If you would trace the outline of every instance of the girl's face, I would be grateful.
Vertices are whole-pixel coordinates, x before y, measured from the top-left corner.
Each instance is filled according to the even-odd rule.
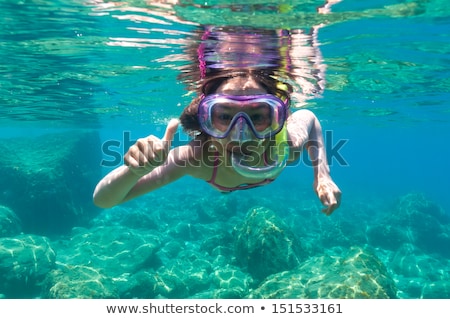
[[[220,94],[224,94],[237,96],[250,95],[259,95],[268,93],[260,84],[250,77],[236,77],[224,82],[221,86],[219,86],[215,93]],[[265,140],[259,139],[255,137],[251,141],[247,141],[240,143],[237,141],[233,141],[228,137],[218,139],[213,137],[213,139],[222,145],[223,149],[229,153],[238,152],[246,154],[250,154],[255,152],[258,154],[263,154],[265,150]]]

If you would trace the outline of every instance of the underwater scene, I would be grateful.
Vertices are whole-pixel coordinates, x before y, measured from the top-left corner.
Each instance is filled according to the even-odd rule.
[[[450,299],[450,71],[450,11],[447,0],[385,0],[181,1],[28,0],[19,2],[0,0],[0,60],[0,299],[145,298],[285,298]],[[128,202],[111,199],[112,205],[95,205],[93,198],[98,183],[114,170],[124,167],[124,156],[137,140],[152,135],[162,139],[170,119],[177,118],[210,87],[202,86],[208,78],[220,78],[228,70],[250,70],[277,82],[276,90],[289,90],[290,113],[311,111],[320,121],[330,174],[342,194],[338,207],[327,216],[314,184],[317,171],[310,153],[303,151],[295,161],[274,161],[283,170],[265,186],[222,193],[198,177],[186,175],[169,183],[163,178]],[[179,128],[173,132],[172,149],[185,146],[204,133]],[[254,119],[240,113],[234,118],[227,134],[241,121],[256,133]],[[273,98],[270,107],[278,111],[281,98]],[[204,121],[209,128],[216,124]]]

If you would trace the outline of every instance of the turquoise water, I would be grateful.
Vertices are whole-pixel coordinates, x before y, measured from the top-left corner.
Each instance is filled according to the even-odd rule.
[[[0,0],[1,17],[0,142],[0,271],[0,295],[6,298],[245,298],[249,297],[450,298],[450,173],[449,168],[450,78],[448,70],[450,47],[450,12],[444,0],[414,1],[373,0],[361,2],[344,0],[333,5],[328,14],[318,14],[316,8],[324,4],[320,1],[287,1],[279,6],[271,2],[251,1],[243,5],[221,1],[210,2],[188,1],[173,5],[147,4],[143,1],[117,2],[87,1],[29,1],[16,3]],[[312,171],[305,163],[287,168],[276,182],[262,188],[222,195],[201,181],[185,178],[127,204],[107,210],[96,209],[90,200],[97,180],[115,167],[132,140],[151,134],[161,136],[169,119],[178,116],[192,98],[179,76],[193,67],[185,48],[195,43],[195,34],[205,23],[276,29],[317,30],[317,43],[326,82],[323,92],[307,100],[305,105],[320,118],[331,153],[331,174],[343,193],[342,206],[329,218],[320,213],[320,204],[312,189]],[[298,243],[297,262],[278,260],[270,273],[261,274],[243,261],[249,252],[240,248],[243,225],[253,225],[256,244],[265,238],[259,234],[272,232],[263,221],[274,219],[286,235],[292,233]],[[381,293],[354,274],[366,274],[383,288]],[[299,287],[284,282],[284,271],[298,278]],[[313,274],[322,274],[320,284],[304,287]],[[185,144],[189,138],[179,131],[175,144]],[[331,268],[330,256],[341,262],[342,268]],[[249,220],[252,212],[259,212],[260,222]],[[265,249],[278,252],[283,249],[275,243]]]

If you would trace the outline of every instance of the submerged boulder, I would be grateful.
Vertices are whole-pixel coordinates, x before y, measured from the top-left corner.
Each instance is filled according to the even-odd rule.
[[[92,203],[92,193],[96,183],[100,177],[100,142],[98,132],[81,132],[77,131],[31,137],[12,138],[0,140],[0,205],[5,205],[12,209],[21,219],[24,232],[48,236],[65,233],[70,230],[73,226],[86,224],[98,211]]]
[[[373,299],[396,298],[397,289],[393,280],[389,275],[384,265],[378,257],[369,251],[356,246],[347,251],[335,252],[331,251],[326,255],[312,257],[293,270],[279,273],[269,277],[247,297],[251,298],[298,299],[324,298],[341,299],[353,299],[368,298]]]
[[[21,233],[22,227],[21,222],[17,215],[10,209],[9,208],[4,206],[0,206],[0,237],[9,237],[18,235]]]
[[[394,211],[390,214],[381,216],[378,221],[367,229],[367,237],[371,245],[394,251],[398,250],[406,243],[412,244],[427,253],[437,253],[447,258],[450,257],[450,238],[449,234],[450,224],[450,214],[446,213],[441,207],[426,199],[424,195],[420,193],[410,193],[400,198]]]
[[[159,237],[147,231],[134,230],[126,227],[118,226],[100,226],[89,229],[81,228],[73,228],[71,239],[55,241],[54,246],[58,252],[58,268],[48,275],[42,290],[43,298],[151,298],[155,296],[155,289],[148,279],[147,272],[154,272],[154,268],[159,267],[160,261],[156,254],[161,245]]]
[[[112,279],[107,277],[95,268],[81,265],[70,266],[59,269],[56,269],[50,272],[44,284],[43,294],[43,298],[62,299],[105,299],[120,298]]]
[[[61,247],[58,247],[58,260],[60,264],[71,265],[87,265],[99,270],[103,273],[112,277],[117,277],[124,273],[135,273],[142,269],[159,266],[159,260],[155,254],[160,247],[160,241],[159,237],[149,232],[143,232],[119,226],[101,226],[89,229],[81,228],[74,228],[72,234],[70,241],[60,243]]]
[[[235,246],[237,263],[241,266],[257,280],[261,280],[270,275],[279,272],[292,269],[299,265],[301,260],[305,258],[305,253],[302,248],[298,239],[286,224],[270,210],[262,207],[256,207],[249,211],[242,225],[235,230]]]
[[[437,254],[426,254],[412,244],[406,243],[391,256],[388,266],[396,276],[397,286],[403,298],[441,298],[446,299],[450,298],[450,261],[446,258],[442,257]]]
[[[157,275],[159,279],[156,289],[158,294],[165,298],[186,298],[195,293],[208,289],[211,285],[211,280],[210,275],[212,271],[212,267],[211,264],[203,254],[191,248],[187,248],[181,251],[175,259],[167,261],[164,265],[157,270]]]
[[[54,251],[45,237],[33,235],[21,235],[14,237],[0,238],[0,293],[5,295],[7,298],[28,297],[34,297],[36,293],[40,290],[40,286],[48,273],[54,268],[56,256]]]

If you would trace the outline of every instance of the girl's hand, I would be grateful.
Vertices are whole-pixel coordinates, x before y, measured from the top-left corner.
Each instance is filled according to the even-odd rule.
[[[322,211],[324,213],[328,216],[332,214],[334,210],[338,208],[340,204],[341,200],[341,191],[333,181],[329,178],[322,178],[315,181],[314,184],[314,189],[317,195],[322,203],[325,207]]]
[[[141,177],[147,174],[157,167],[166,162],[172,141],[177,130],[179,123],[178,119],[172,119],[168,124],[163,138],[161,139],[153,135],[143,138],[138,139],[135,144],[130,147],[124,158],[125,165],[135,174]]]

